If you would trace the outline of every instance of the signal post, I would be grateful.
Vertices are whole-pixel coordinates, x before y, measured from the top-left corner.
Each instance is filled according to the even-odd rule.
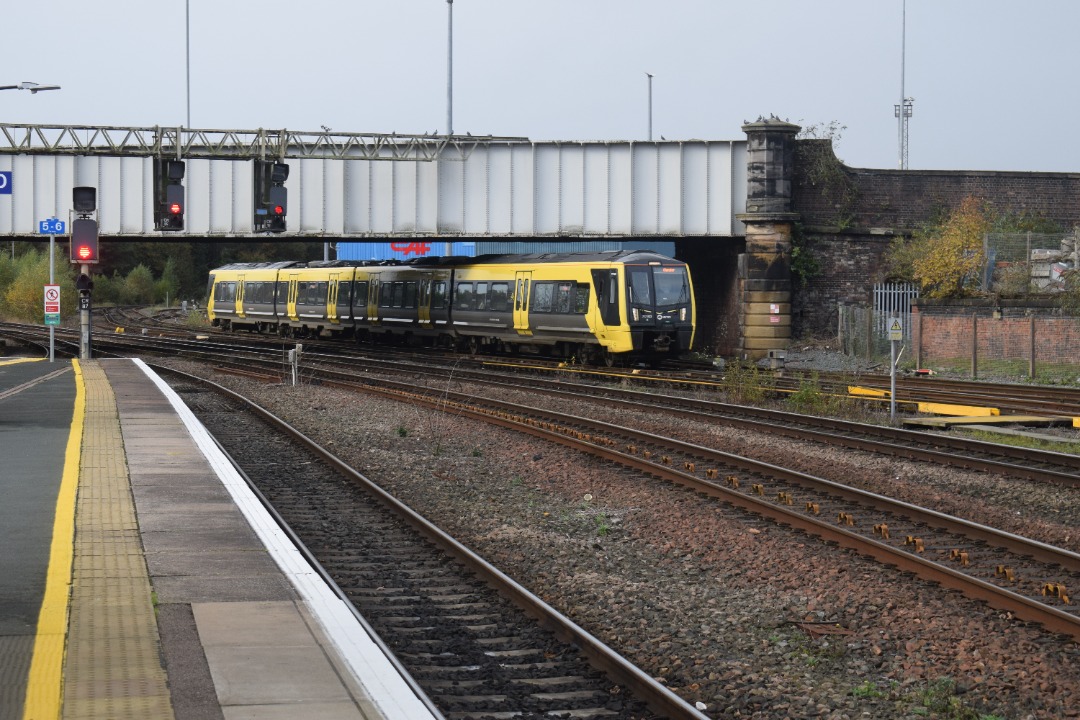
[[[71,262],[80,265],[80,274],[75,285],[79,292],[80,328],[80,360],[91,360],[92,347],[91,340],[91,294],[93,283],[90,277],[90,265],[99,263],[98,246],[98,224],[96,218],[96,187],[74,187],[73,192],[73,211],[75,218],[72,224],[70,255]]]

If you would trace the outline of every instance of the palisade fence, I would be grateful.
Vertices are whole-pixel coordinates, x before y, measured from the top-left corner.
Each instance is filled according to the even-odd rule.
[[[881,358],[887,361],[890,355],[889,327],[892,320],[897,319],[901,322],[903,333],[903,344],[910,347],[912,326],[911,317],[912,301],[919,296],[919,285],[912,283],[889,283],[873,285],[871,302],[869,306],[840,304],[838,333],[840,346],[846,355],[864,357],[870,359]]]

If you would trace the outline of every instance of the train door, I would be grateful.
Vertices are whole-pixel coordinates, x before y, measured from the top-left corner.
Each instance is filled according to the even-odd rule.
[[[619,293],[618,272],[616,268],[592,269],[592,277],[601,324],[610,327],[621,325],[621,317],[619,303]]]
[[[519,335],[531,335],[528,317],[530,287],[531,283],[531,271],[515,271],[515,282],[513,312],[514,326]]]
[[[245,275],[242,273],[237,275],[237,286],[235,300],[235,313],[238,318],[245,318],[246,316],[243,304],[245,291]]]
[[[368,321],[373,325],[380,325],[379,302],[378,304],[381,282],[378,276],[373,275],[370,280],[368,290],[367,313]]]
[[[431,294],[432,280],[428,278],[419,280],[417,304],[418,316],[418,322],[421,327],[428,329],[432,328],[431,307]]]
[[[328,322],[338,323],[337,300],[339,289],[339,273],[331,273],[329,277],[328,292],[326,309]]]
[[[297,307],[298,291],[298,274],[289,274],[289,281],[287,305],[287,313],[289,318],[293,321],[298,321]]]

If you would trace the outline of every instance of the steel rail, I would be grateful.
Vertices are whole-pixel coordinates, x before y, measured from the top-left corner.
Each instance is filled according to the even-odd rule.
[[[742,509],[807,532],[947,587],[1006,611],[1014,613],[1016,617],[1043,625],[1048,631],[1063,633],[1080,641],[1080,617],[919,556],[762,498],[736,491],[666,465],[559,430],[557,419],[535,423],[521,418],[523,412],[542,416],[548,412],[534,408],[445,391],[430,395],[407,385],[380,380],[378,384],[360,381],[323,381],[336,387],[357,388],[399,400],[403,399],[445,412],[452,409],[455,413],[550,440],[655,476],[731,504]],[[875,494],[777,466],[663,437],[663,443],[705,453],[746,470],[824,489],[829,492],[969,538],[989,543],[1074,571],[1080,571],[1080,554]],[[644,440],[661,440],[655,435],[575,416],[563,416],[600,431],[634,435]],[[479,404],[488,405],[498,411],[475,407]]]
[[[151,365],[155,371],[169,373],[202,383],[240,403],[259,417],[291,437],[361,486],[415,529],[445,551],[458,558],[490,585],[509,598],[544,627],[564,641],[577,645],[595,666],[613,680],[630,688],[655,712],[677,720],[709,720],[707,716],[635,666],[602,642],[491,564],[361,474],[335,455],[316,443],[294,427],[245,397],[211,381],[166,367]]]

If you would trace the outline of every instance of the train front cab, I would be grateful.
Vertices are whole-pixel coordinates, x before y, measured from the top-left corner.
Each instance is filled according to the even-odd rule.
[[[624,270],[626,277],[625,283],[627,320],[634,352],[657,358],[674,357],[691,349],[695,327],[693,290],[688,267],[683,262],[651,260],[646,264],[627,263]]]
[[[651,257],[638,262],[616,263],[591,269],[592,283],[596,293],[595,315],[590,316],[593,332],[607,352],[607,362],[612,356],[655,361],[677,357],[691,348],[694,334],[694,302],[689,270],[684,263]]]

